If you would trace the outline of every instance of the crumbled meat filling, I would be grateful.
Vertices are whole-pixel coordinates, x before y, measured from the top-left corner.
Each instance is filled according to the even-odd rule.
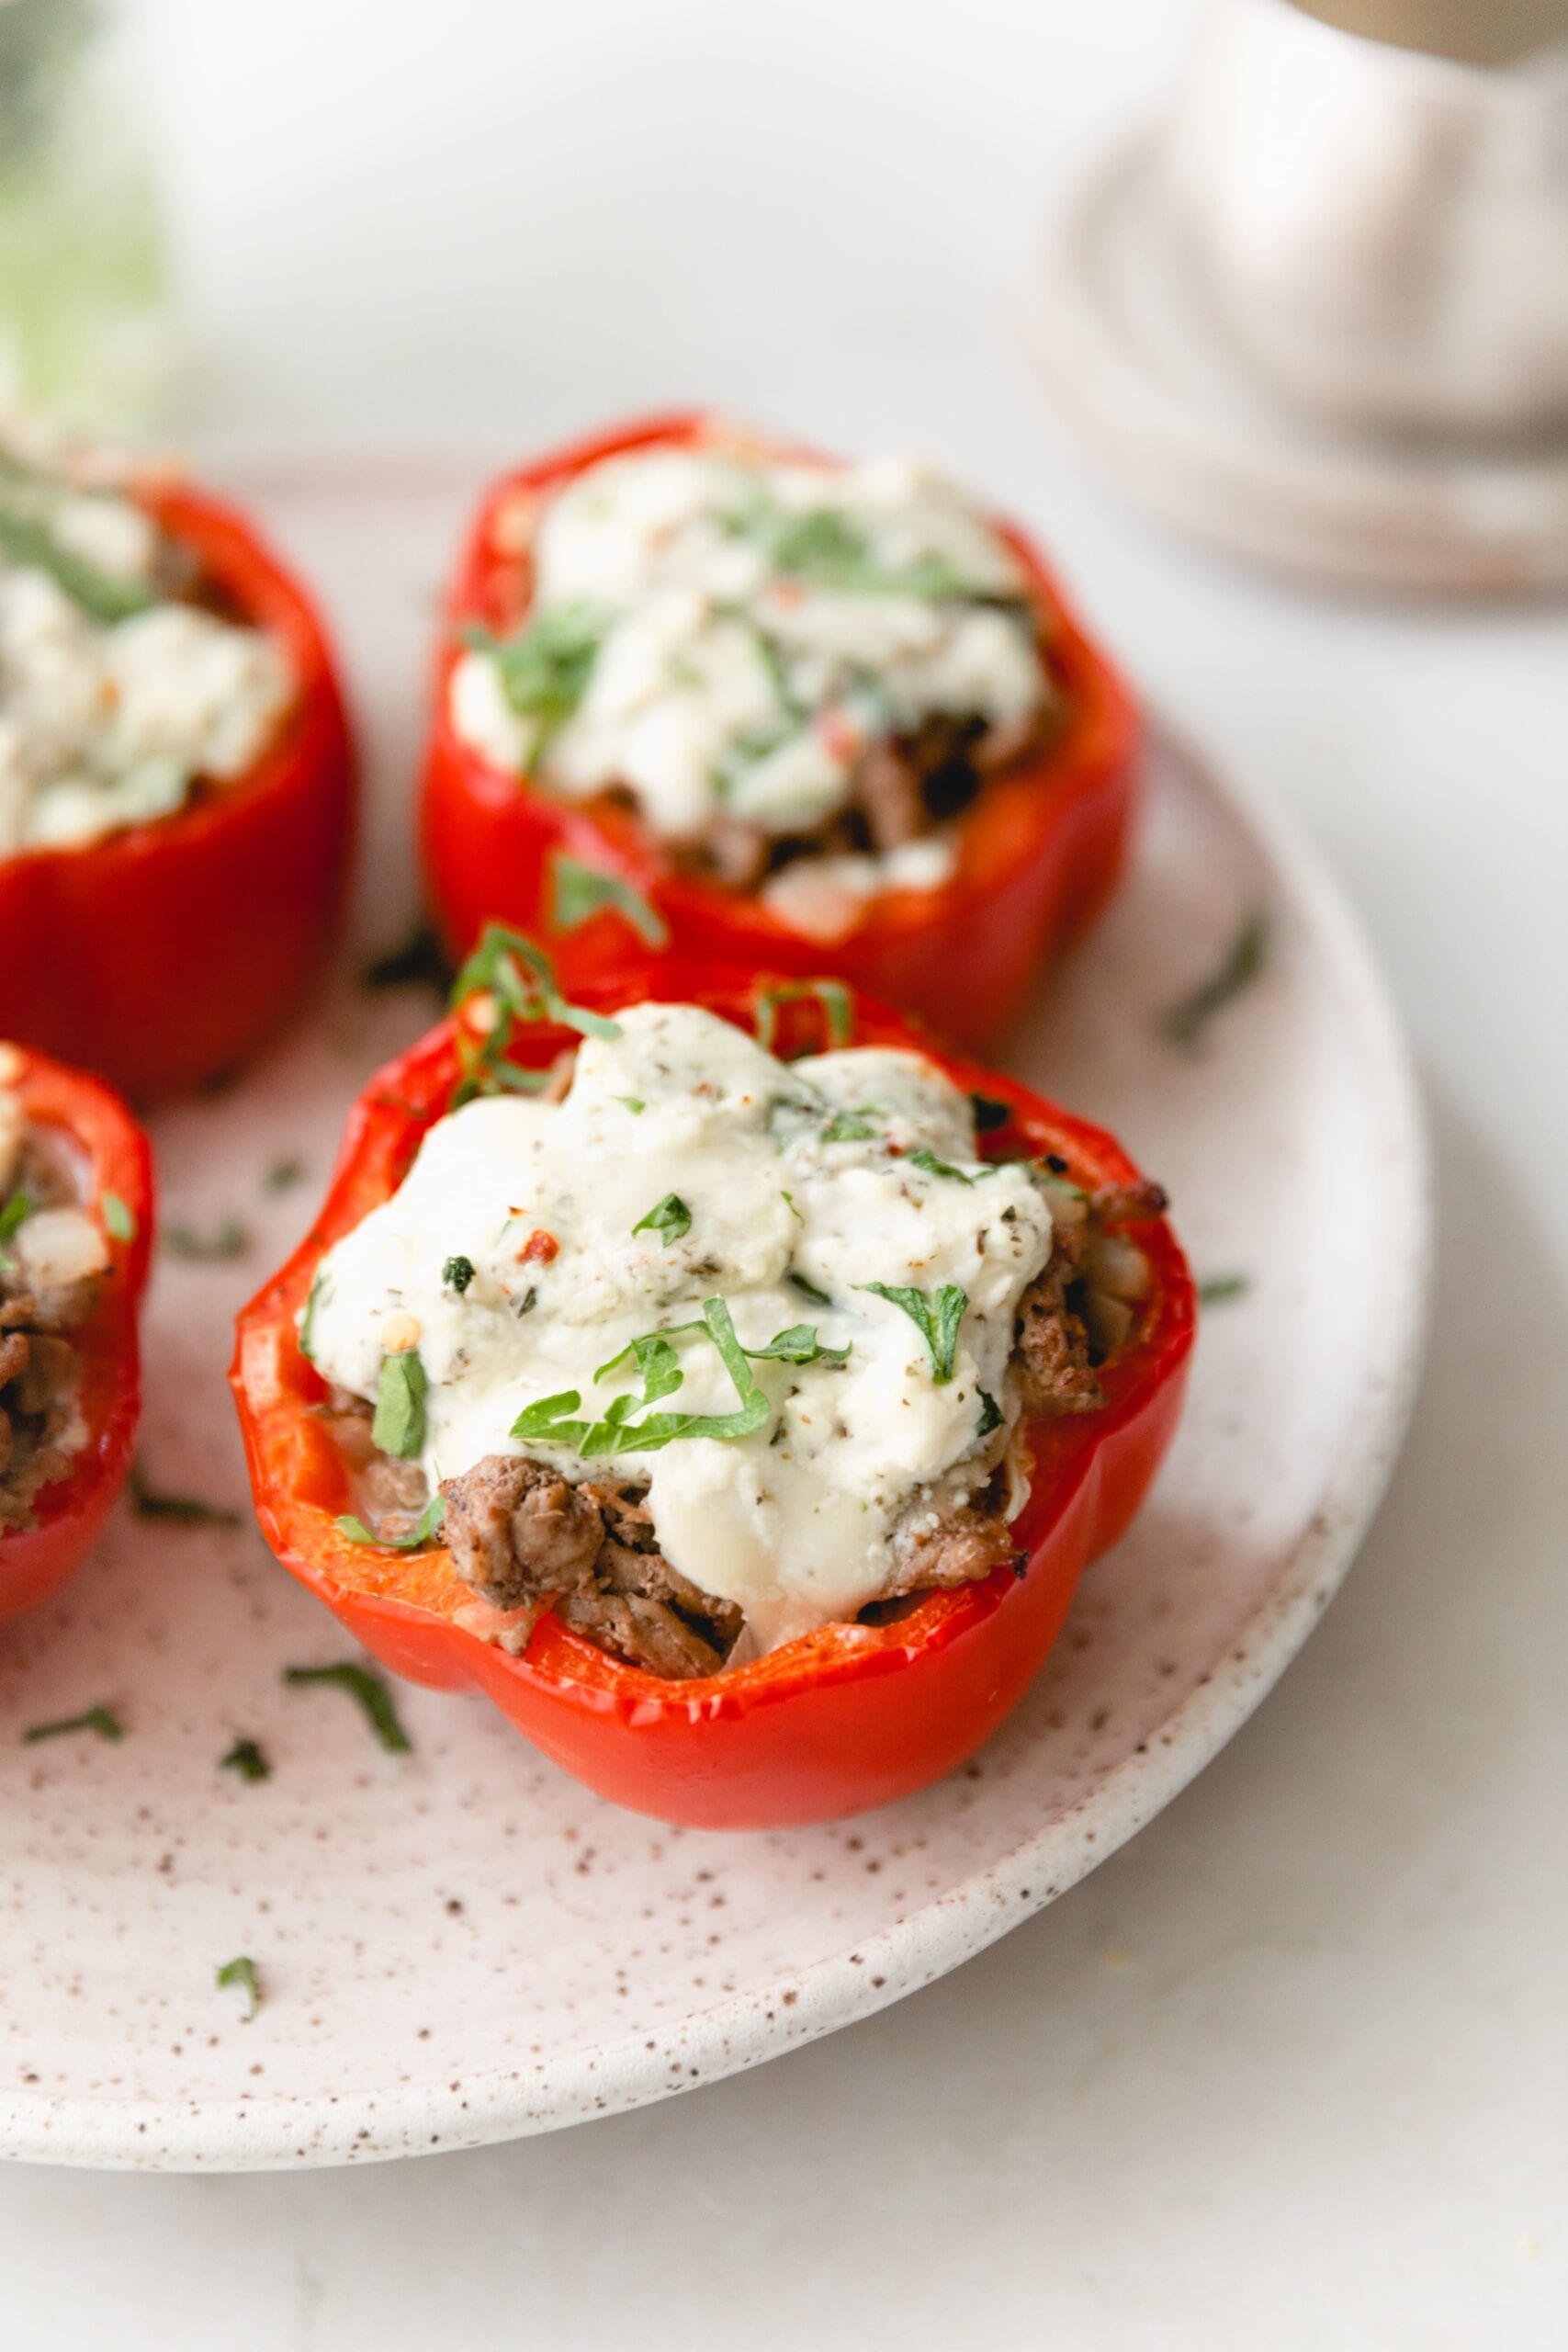
[[[457,1572],[483,1601],[502,1611],[548,1609],[600,1648],[662,1678],[689,1679],[719,1671],[743,1629],[742,1611],[699,1589],[661,1555],[643,1488],[633,1481],[570,1481],[537,1459],[491,1454],[440,1487],[446,1507],[442,1531]],[[1147,1263],[1125,1230],[1161,1216],[1167,1197],[1156,1184],[1103,1188],[1089,1194],[1054,1184],[1052,1259],[1021,1302],[1015,1351],[1023,1414],[1042,1418],[1094,1410],[1105,1401],[1098,1373],[1128,1341],[1149,1282]],[[886,1591],[863,1614],[872,1623],[919,1593],[974,1582],[1021,1559],[1003,1511],[1002,1475],[994,1471],[981,1494],[966,1502],[947,1499],[917,1507],[894,1544]],[[374,1522],[387,1539],[407,1534],[428,1498],[421,1466],[391,1459],[374,1447],[369,1403],[336,1389],[322,1407]]]
[[[987,778],[1041,747],[1059,720],[1055,704],[1047,704],[1028,718],[1002,727],[933,713],[911,732],[877,739],[868,745],[852,777],[849,804],[810,832],[781,835],[725,812],[713,819],[702,839],[676,850],[684,862],[738,892],[754,890],[769,876],[805,856],[886,854],[925,837],[971,807]]]
[[[335,1386],[319,1410],[331,1429],[342,1456],[352,1476],[364,1513],[388,1540],[399,1540],[411,1531],[428,1498],[427,1480],[421,1464],[389,1456],[375,1445],[373,1435],[374,1407],[367,1400]]]
[[[1096,1410],[1105,1402],[1098,1370],[1127,1343],[1149,1281],[1146,1261],[1122,1228],[1157,1218],[1167,1204],[1162,1188],[1146,1182],[1133,1186],[1107,1187],[1086,1196],[1059,1183],[1052,1188],[1053,1245],[1051,1259],[1021,1300],[1014,1340],[1021,1371],[1021,1400],[1025,1415],[1046,1417]]]
[[[931,1589],[950,1589],[987,1577],[998,1566],[1018,1563],[1018,1548],[999,1508],[989,1488],[983,1505],[949,1501],[918,1513],[895,1543],[890,1577],[883,1599],[890,1601]]]
[[[684,1679],[718,1671],[741,1631],[742,1614],[734,1604],[705,1595],[661,1555],[641,1489],[627,1482],[570,1483],[546,1465],[531,1459],[491,1455],[441,1487],[447,1507],[442,1531],[458,1574],[485,1600],[503,1611],[547,1603],[563,1622],[614,1655],[664,1677]]]
[[[0,1532],[26,1529],[33,1523],[37,1498],[44,1488],[67,1476],[80,1442],[76,1408],[80,1363],[68,1334],[90,1316],[103,1279],[96,1275],[51,1285],[29,1285],[20,1273],[14,1254],[0,1248]],[[35,1131],[24,1131],[8,1152],[6,1193],[21,1193],[36,1210],[74,1204],[77,1193],[64,1164]]]

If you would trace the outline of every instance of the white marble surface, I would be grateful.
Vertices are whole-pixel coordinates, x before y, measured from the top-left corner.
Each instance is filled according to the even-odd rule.
[[[665,396],[715,396],[840,442],[923,442],[1037,521],[1147,689],[1211,749],[1298,811],[1338,864],[1382,942],[1430,1082],[1444,1194],[1436,1353],[1410,1448],[1367,1553],[1314,1641],[1254,1723],[1174,1808],[1072,1895],[934,1989],[777,2065],[663,2107],[541,2142],[355,2175],[191,2180],[0,2172],[0,2262],[6,2340],[133,2352],[400,2352],[418,2345],[856,2346],[1028,2339],[1086,2352],[1433,2352],[1559,2347],[1568,2332],[1562,1808],[1568,1247],[1561,1031],[1568,1002],[1568,631],[1562,608],[1475,611],[1331,601],[1274,587],[1150,535],[1081,481],[1039,410],[1009,311],[1041,204],[1066,160],[1156,86],[1188,13],[1151,0],[1086,11],[1058,0],[734,8],[714,0],[521,9],[498,0],[277,0],[265,17],[197,0],[140,0],[168,145],[205,427],[254,439],[517,443]]]

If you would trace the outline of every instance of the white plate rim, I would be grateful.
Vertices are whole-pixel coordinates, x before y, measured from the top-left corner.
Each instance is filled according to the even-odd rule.
[[[17,2159],[113,2168],[263,2169],[358,2162],[508,2141],[650,2103],[750,2067],[877,2011],[957,1966],[1077,1883],[1171,1801],[1238,1730],[1298,1652],[1346,1574],[1390,1478],[1414,1403],[1425,1351],[1432,1230],[1432,1164],[1419,1086],[1397,1012],[1359,918],[1328,868],[1291,820],[1219,778],[1164,724],[1160,741],[1229,812],[1267,859],[1276,888],[1314,935],[1379,1112],[1388,1210],[1387,1296],[1338,1456],[1323,1481],[1318,1508],[1268,1597],[1225,1657],[1166,1720],[1159,1741],[1125,1758],[1071,1807],[1005,1857],[862,1942],[809,1964],[768,1990],[721,1997],[682,2023],[681,2075],[671,2077],[666,2041],[652,2051],[637,2033],[569,2052],[525,2080],[515,2069],[466,2075],[460,2110],[422,2084],[367,2084],[361,2101],[290,2095],[241,2101],[106,2101],[84,2096],[0,2097],[0,2150]]]
[[[1120,138],[1080,172],[1053,212],[1022,296],[1022,339],[1036,377],[1066,425],[1118,486],[1162,522],[1231,555],[1321,584],[1449,596],[1553,594],[1568,576],[1568,445],[1473,450],[1440,440],[1387,461],[1376,442],[1277,406],[1213,327],[1195,292],[1187,306],[1189,334],[1261,408],[1258,430],[1217,414],[1153,368],[1120,327],[1091,250],[1104,220],[1119,209],[1155,218],[1149,200],[1161,135],[1152,123]],[[1289,441],[1277,437],[1261,421],[1288,428]]]

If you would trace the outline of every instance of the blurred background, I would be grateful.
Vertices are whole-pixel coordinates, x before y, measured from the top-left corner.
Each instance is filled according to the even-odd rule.
[[[1393,1493],[1343,1597],[1271,1702],[1180,1801],[1088,1883],[942,1984],[762,2073],[558,2138],[351,2177],[120,2180],[30,2171],[0,2177],[0,2244],[10,2303],[62,2346],[295,2347],[623,2341],[924,2346],[1010,2328],[1080,2352],[1315,2352],[1324,2346],[1556,2352],[1568,2336],[1560,1804],[1568,1258],[1560,1013],[1568,1003],[1568,634],[1562,598],[1513,593],[1568,576],[1552,322],[1568,289],[1549,197],[1568,156],[1548,0],[1364,0],[1382,33],[1479,56],[1521,96],[1502,130],[1429,92],[1374,123],[1357,202],[1308,132],[1372,107],[1278,50],[1303,29],[1282,0],[1235,25],[1184,0],[276,0],[264,12],[217,0],[0,0],[0,389],[78,422],[187,447],[215,471],[265,457],[456,451],[483,461],[663,401],[716,402],[843,449],[918,445],[1035,526],[1148,696],[1250,794],[1290,803],[1332,857],[1380,945],[1416,1041],[1434,1115],[1444,1205],[1434,1364]],[[1379,337],[1403,381],[1482,399],[1466,369],[1516,341],[1504,388],[1547,390],[1506,420],[1356,419],[1290,369]],[[1274,110],[1249,204],[1216,194],[1236,151],[1215,132],[1185,184],[1139,176],[1137,140],[1180,85],[1234,131]],[[1260,255],[1287,320],[1324,294],[1323,331],[1262,356],[1236,310]],[[1208,241],[1204,299],[1161,310],[1176,230]],[[1086,190],[1121,205],[1112,271]],[[1449,566],[1447,601],[1420,596],[1421,567]]]
[[[355,447],[452,441],[513,446],[638,403],[689,397],[759,409],[831,437],[986,442],[975,400],[1030,397],[1006,325],[1027,275],[1046,188],[1129,107],[1152,101],[1181,44],[1182,9],[1125,5],[1114,34],[1070,6],[847,6],[812,0],[779,9],[695,0],[656,10],[633,0],[583,0],[569,8],[421,0],[279,0],[262,16],[205,0],[130,0],[107,36],[92,0],[6,0],[0,22],[32,65],[6,118],[75,107],[67,85],[107,67],[116,82],[114,168],[85,129],[60,155],[45,139],[6,198],[42,303],[69,315],[77,247],[108,232],[116,250],[94,262],[110,308],[144,322],[165,371],[164,418],[179,430]],[[121,395],[127,412],[157,417],[144,374]],[[21,379],[52,395],[63,373],[48,356]],[[84,342],[73,404],[94,374]],[[96,225],[85,241],[71,222],[89,202]],[[17,304],[7,245],[3,307]],[[28,213],[58,217],[23,232]]]

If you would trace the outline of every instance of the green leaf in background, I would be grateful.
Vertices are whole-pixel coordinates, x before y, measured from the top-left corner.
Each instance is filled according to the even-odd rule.
[[[781,982],[759,992],[755,1004],[755,1035],[763,1050],[772,1052],[777,1034],[780,1006],[789,1001],[814,1001],[821,1005],[828,1023],[831,1045],[837,1048],[849,1045],[853,1034],[853,1010],[850,991],[842,982],[827,978]]]
[[[233,1770],[239,1778],[248,1782],[256,1782],[270,1778],[271,1767],[259,1745],[254,1739],[240,1737],[235,1740],[228,1752],[220,1761],[219,1769]]]
[[[134,1240],[137,1231],[137,1223],[134,1214],[119,1195],[112,1191],[106,1190],[100,1196],[100,1205],[104,1226],[112,1238],[128,1244]]]
[[[446,1510],[445,1498],[438,1493],[425,1506],[414,1526],[403,1536],[390,1537],[376,1533],[357,1516],[351,1514],[340,1515],[334,1521],[340,1532],[350,1541],[359,1545],[400,1552],[418,1550],[427,1544],[443,1522]]]
[[[536,723],[529,758],[537,763],[553,738],[575,713],[587,688],[608,624],[607,616],[587,603],[576,602],[534,616],[516,637],[501,639],[477,628],[465,631],[466,641],[495,661],[506,699],[513,712]]]
[[[665,946],[670,935],[668,926],[660,911],[626,879],[558,852],[552,861],[553,899],[552,922],[557,931],[568,932],[577,929],[606,908],[617,911],[651,950]]]
[[[133,1464],[127,1482],[133,1515],[143,1521],[193,1526],[238,1527],[243,1523],[241,1511],[189,1495],[154,1490],[148,1484],[139,1466]]]
[[[950,1163],[941,1159],[930,1148],[922,1147],[909,1152],[906,1156],[909,1163],[936,1177],[956,1182],[965,1185],[973,1185],[976,1179]]]
[[[381,1746],[391,1752],[411,1753],[412,1745],[397,1714],[392,1696],[384,1679],[355,1662],[344,1662],[321,1667],[292,1667],[284,1668],[282,1679],[288,1687],[328,1686],[340,1689],[358,1705]]]
[[[261,1998],[258,1973],[254,1962],[249,1956],[240,1955],[220,1966],[216,1973],[216,1984],[220,1990],[236,1984],[242,1988],[247,2002],[243,2021],[249,2022],[256,2017]]]
[[[30,1745],[83,1731],[90,1731],[106,1742],[116,1743],[125,1736],[123,1727],[112,1711],[105,1705],[96,1705],[76,1715],[31,1726],[22,1734],[22,1744]]]
[[[170,1256],[195,1262],[223,1262],[243,1255],[250,1242],[246,1227],[232,1216],[222,1219],[210,1234],[205,1234],[191,1226],[180,1223],[164,1226],[159,1237],[162,1248]]]
[[[21,1225],[32,1212],[34,1204],[27,1193],[19,1189],[11,1193],[0,1209],[0,1255],[4,1254],[4,1245],[11,1239]]]
[[[1159,1020],[1160,1033],[1170,1042],[1189,1046],[1198,1041],[1216,1015],[1258,978],[1267,963],[1271,944],[1271,922],[1266,910],[1255,909],[1246,917],[1229,950],[1213,972],[1185,997],[1168,1008]]]

